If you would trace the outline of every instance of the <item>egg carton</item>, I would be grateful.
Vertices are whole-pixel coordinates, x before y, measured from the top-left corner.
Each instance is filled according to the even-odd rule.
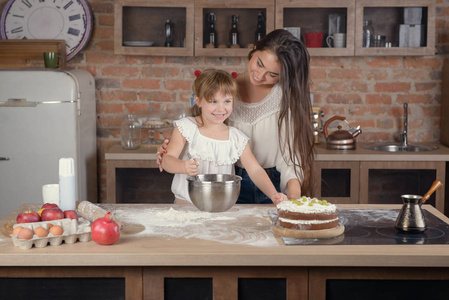
[[[49,229],[48,224],[59,225],[64,229],[63,234],[59,236],[55,236],[50,232],[47,237],[38,237],[35,233],[30,240],[18,239],[16,235],[11,234],[14,245],[25,250],[31,249],[33,245],[37,248],[41,248],[45,247],[49,244],[53,246],[59,246],[64,242],[67,244],[72,244],[78,241],[83,242],[87,242],[91,240],[91,231],[90,222],[82,218],[78,220],[65,218],[66,219],[28,223],[20,223],[13,226],[14,229],[19,226],[33,230],[39,227],[43,227],[48,230]]]

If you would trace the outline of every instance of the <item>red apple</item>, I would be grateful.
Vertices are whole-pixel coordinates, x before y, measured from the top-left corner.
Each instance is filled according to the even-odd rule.
[[[64,218],[74,219],[78,220],[79,218],[77,212],[74,210],[68,210],[64,211]]]
[[[19,214],[16,219],[17,223],[24,223],[37,222],[41,221],[41,218],[37,212],[29,210],[30,211],[25,211]]]
[[[64,212],[59,208],[46,208],[48,209],[44,209],[41,214],[42,221],[48,221],[62,219],[64,218]]]
[[[43,208],[47,209],[48,208],[59,208],[57,204],[53,203],[45,203],[41,208],[41,209]]]

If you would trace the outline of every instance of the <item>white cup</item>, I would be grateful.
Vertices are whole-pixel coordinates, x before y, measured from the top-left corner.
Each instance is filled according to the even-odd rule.
[[[301,40],[301,27],[285,27],[284,30],[286,30],[293,34],[294,36],[300,40]]]
[[[346,33],[334,33],[334,34],[327,37],[326,40],[327,44],[329,47],[340,48],[345,48],[346,46]],[[332,44],[331,42],[332,39]]]
[[[54,203],[58,205],[59,207],[59,184],[47,184],[42,186],[42,190],[43,202],[46,203]]]

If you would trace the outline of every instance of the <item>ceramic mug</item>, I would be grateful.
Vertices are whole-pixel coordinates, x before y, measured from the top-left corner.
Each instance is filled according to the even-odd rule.
[[[346,46],[346,33],[334,33],[334,34],[327,37],[326,40],[328,47],[341,48],[345,48]]]
[[[59,205],[59,184],[46,184],[42,186],[42,190],[43,202],[46,203],[54,203],[58,205]]]
[[[307,47],[310,48],[317,48],[322,47],[323,40],[324,36],[324,33],[322,32],[312,32],[310,33],[304,33],[306,44]]]
[[[59,60],[64,61],[64,57],[60,56],[58,52],[44,52],[43,56],[44,60],[45,67],[48,68],[58,68],[60,65]]]

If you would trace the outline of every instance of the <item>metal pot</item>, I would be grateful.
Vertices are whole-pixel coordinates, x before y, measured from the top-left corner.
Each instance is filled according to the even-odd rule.
[[[362,132],[359,125],[358,127],[349,129],[350,131],[342,130],[342,126],[337,126],[338,129],[330,134],[328,134],[328,127],[332,122],[336,120],[345,121],[347,118],[340,116],[334,116],[327,121],[324,125],[323,130],[326,140],[327,144],[327,149],[336,150],[351,150],[356,149],[356,142],[355,138]]]

